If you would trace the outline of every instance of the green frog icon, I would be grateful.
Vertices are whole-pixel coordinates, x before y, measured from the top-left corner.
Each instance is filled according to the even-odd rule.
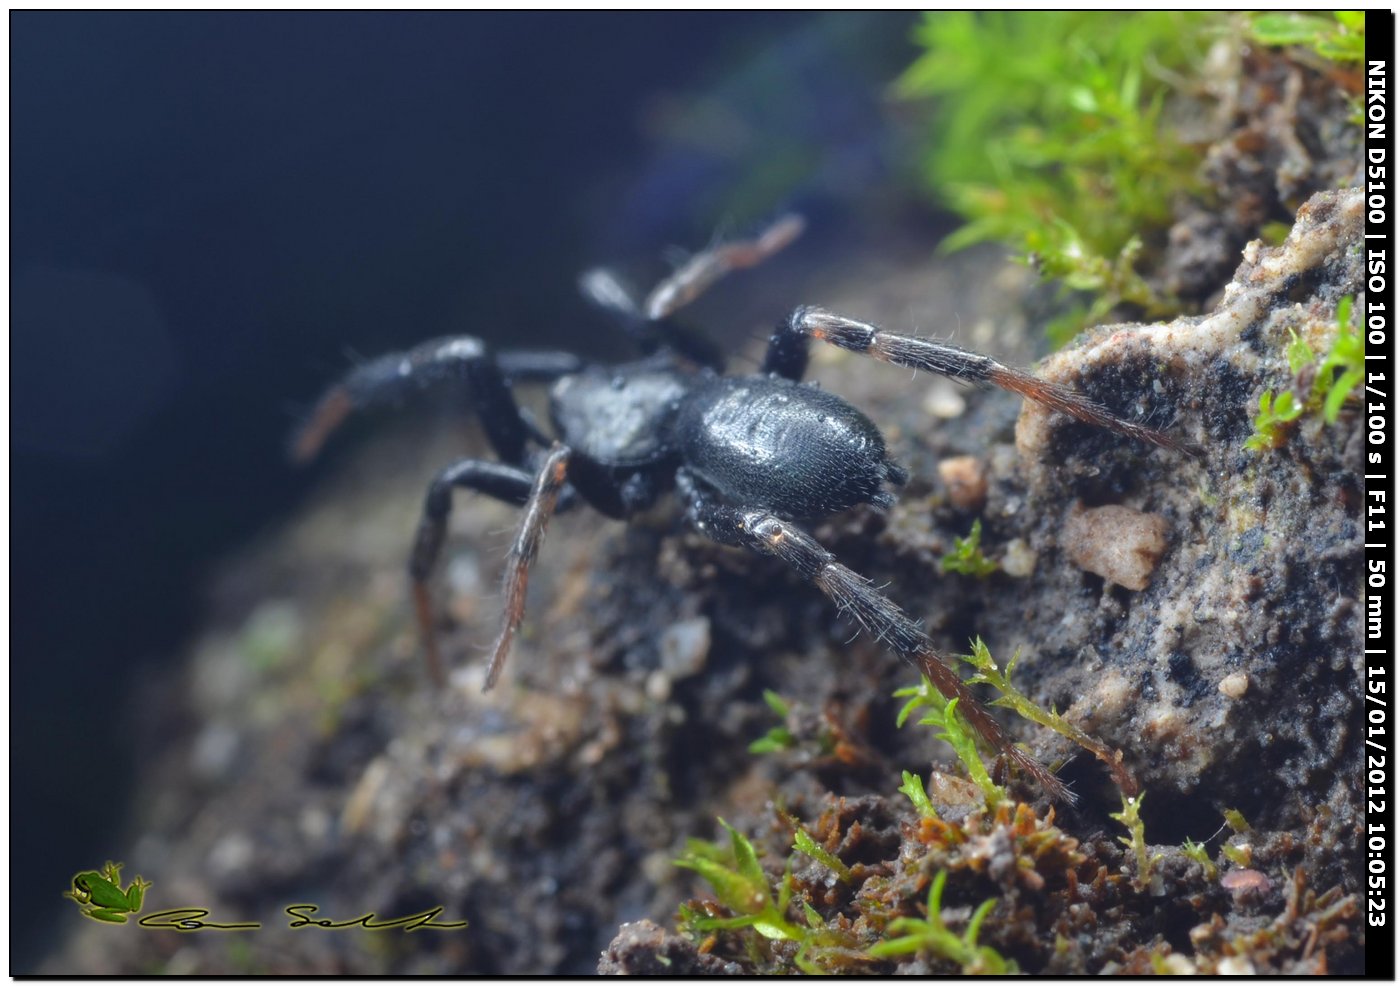
[[[73,877],[73,888],[64,894],[79,904],[81,913],[94,920],[116,923],[126,923],[129,914],[136,914],[142,907],[144,892],[153,885],[138,875],[134,878],[129,888],[122,890],[120,876],[122,865],[108,861],[102,870],[80,872]]]

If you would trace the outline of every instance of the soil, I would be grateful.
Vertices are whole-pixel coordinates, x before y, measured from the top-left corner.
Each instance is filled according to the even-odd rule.
[[[402,564],[427,477],[478,440],[423,420],[402,420],[342,461],[305,512],[230,564],[213,591],[214,615],[183,676],[147,706],[177,709],[156,734],[126,871],[153,880],[145,911],[207,906],[211,921],[260,921],[260,931],[120,933],[73,915],[71,938],[46,966],[50,972],[549,973],[606,970],[792,968],[796,949],[749,932],[677,936],[675,909],[707,888],[674,861],[692,838],[714,839],[722,816],[756,842],[776,886],[800,821],[862,878],[849,887],[800,854],[794,886],[846,943],[814,952],[830,968],[888,971],[896,961],[849,958],[880,939],[895,916],[920,914],[933,873],[946,869],[948,923],[987,897],[1001,901],[981,940],[1028,972],[1138,971],[1181,960],[1200,970],[1358,970],[1362,937],[1355,913],[1359,749],[1359,417],[1349,408],[1333,426],[1307,414],[1276,450],[1244,451],[1260,390],[1294,383],[1283,355],[1290,331],[1318,340],[1333,327],[1338,299],[1359,289],[1360,194],[1318,196],[1284,247],[1251,249],[1218,311],[1161,325],[1105,327],[1040,370],[1203,447],[1202,458],[1151,448],[1028,409],[1005,393],[962,389],[834,350],[818,352],[811,376],[869,412],[912,477],[889,514],[861,508],[815,526],[817,539],[921,621],[944,654],[964,653],[979,635],[1030,696],[1117,750],[1142,788],[1148,874],[1119,843],[1121,796],[1107,770],[1051,730],[1007,719],[1013,734],[1073,785],[1079,804],[1051,806],[1018,777],[1000,811],[980,810],[949,750],[927,727],[895,728],[896,691],[916,676],[777,561],[716,546],[690,531],[672,504],[626,527],[577,511],[554,520],[531,586],[527,619],[500,688],[482,695],[482,652],[498,620],[494,593],[516,514],[504,504],[459,496],[440,596],[451,619],[443,640],[454,669],[447,689],[429,688],[413,634]],[[1023,362],[1025,272],[973,253],[934,265],[914,251],[813,272],[789,294],[898,327],[934,330],[964,312],[958,343]],[[1073,563],[1061,535],[1073,512],[1108,505],[1165,519],[1167,545],[1137,592]],[[288,927],[287,904],[315,903],[326,917],[403,916],[437,907],[467,929],[369,932]],[[942,572],[941,560],[980,517],[983,552],[1003,568],[985,579]],[[924,777],[943,818],[921,820],[899,788],[903,769]],[[791,740],[773,753],[750,754],[748,745],[781,723]],[[925,952],[900,959],[910,972],[955,969]],[[1182,854],[1186,839],[1204,844],[1217,873]],[[768,688],[787,703],[785,722],[760,697]],[[1224,809],[1240,811],[1250,830],[1224,828]],[[968,456],[986,491],[967,494]],[[959,459],[951,487],[937,466]]]

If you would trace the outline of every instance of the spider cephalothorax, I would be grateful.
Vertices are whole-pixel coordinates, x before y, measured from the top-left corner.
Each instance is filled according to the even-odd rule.
[[[493,351],[473,336],[438,339],[364,363],[326,393],[296,437],[292,451],[299,460],[313,457],[330,431],[350,412],[437,383],[458,384],[467,392],[499,460],[463,459],[442,470],[430,485],[410,559],[412,589],[430,672],[439,683],[444,679],[427,584],[443,542],[454,486],[474,490],[525,508],[504,579],[505,611],[486,677],[486,688],[494,686],[523,615],[526,582],[551,515],[583,503],[618,520],[633,517],[673,490],[683,501],[690,524],[712,540],[780,558],[928,677],[1000,753],[1032,774],[1052,796],[1069,799],[1068,791],[1045,767],[1015,746],[938,653],[919,625],[857,573],[840,564],[800,526],[865,503],[888,508],[907,473],[890,459],[881,433],[862,412],[836,395],[802,383],[813,339],[895,364],[1004,388],[1086,422],[1170,449],[1185,451],[1188,446],[1166,434],[1120,418],[1082,395],[981,355],[930,340],[893,333],[816,307],[799,307],[777,325],[758,374],[727,376],[719,347],[671,317],[725,272],[754,265],[786,245],[801,231],[801,220],[788,216],[751,241],[724,244],[699,254],[659,285],[640,306],[607,271],[593,271],[580,279],[585,296],[616,315],[644,353],[638,361],[604,367],[563,352]],[[515,383],[549,383],[552,436],[519,409],[510,387]]]

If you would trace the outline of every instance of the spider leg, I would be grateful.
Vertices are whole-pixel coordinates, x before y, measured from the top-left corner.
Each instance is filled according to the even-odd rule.
[[[520,466],[479,459],[463,459],[443,469],[433,480],[426,495],[409,562],[409,571],[417,621],[430,675],[434,683],[440,687],[445,683],[445,673],[435,631],[429,582],[444,543],[454,488],[470,489],[499,500],[519,506],[530,504],[536,476]],[[568,509],[578,502],[571,488],[556,492],[559,511]]]
[[[507,462],[522,464],[527,437],[535,437],[536,430],[523,419],[509,386],[511,379],[528,381],[551,380],[580,369],[583,361],[567,353],[529,352],[493,354],[481,340],[467,335],[431,340],[404,352],[387,354],[359,365],[324,393],[309,416],[293,435],[289,453],[296,462],[310,461],[319,451],[327,438],[352,412],[405,399],[428,387],[446,384],[463,386],[497,454]]]
[[[650,355],[664,348],[700,365],[722,372],[726,363],[726,355],[719,345],[704,332],[669,318],[651,318],[643,313],[630,293],[613,272],[605,268],[594,268],[580,276],[578,284],[585,297],[614,317],[628,336],[644,355]]]
[[[728,506],[700,488],[693,478],[682,473],[678,480],[679,489],[688,502],[687,516],[698,531],[721,543],[744,547],[758,553],[778,557],[804,578],[813,583],[843,611],[851,613],[867,632],[890,646],[932,682],[945,697],[959,699],[958,710],[999,754],[1031,774],[1051,798],[1072,804],[1077,799],[1049,769],[1014,745],[997,721],[942,658],[920,626],[862,576],[842,565],[804,530],[763,510],[745,510]]]
[[[565,492],[570,449],[556,442],[548,453],[533,481],[519,529],[508,556],[503,586],[506,603],[499,633],[493,647],[483,691],[490,690],[497,682],[515,634],[523,618],[529,571],[542,543],[547,525],[560,503],[561,494]]]
[[[989,357],[935,341],[888,332],[879,327],[815,307],[799,307],[774,332],[763,367],[765,372],[776,372],[789,377],[805,368],[808,340],[815,339],[883,361],[973,383],[989,383],[1087,423],[1162,447],[1194,455],[1200,452],[1194,446],[1165,433],[1122,418],[1086,396],[1071,389],[1041,379],[1028,372],[1007,366]]]
[[[697,298],[728,272],[757,265],[788,245],[801,233],[805,223],[799,216],[789,215],[778,220],[752,240],[723,243],[697,254],[654,288],[641,305],[612,271],[601,267],[588,271],[579,278],[579,287],[586,298],[618,319],[626,332],[646,355],[665,348],[703,366],[723,372],[727,355],[724,349],[706,334],[676,321],[672,316]]]
[[[753,239],[723,243],[697,254],[654,288],[645,301],[643,311],[646,317],[653,320],[665,318],[694,301],[719,279],[730,272],[758,265],[793,242],[805,228],[805,221],[799,216],[789,214],[779,219]]]

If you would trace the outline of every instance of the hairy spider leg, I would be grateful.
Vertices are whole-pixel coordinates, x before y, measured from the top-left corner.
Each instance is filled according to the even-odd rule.
[[[539,552],[549,520],[556,511],[561,495],[565,491],[570,449],[556,442],[549,451],[534,479],[517,534],[508,556],[503,583],[505,606],[501,627],[493,647],[483,690],[488,691],[496,684],[516,632],[523,618],[530,566]]]
[[[668,318],[652,319],[644,315],[629,291],[618,279],[614,272],[604,268],[594,268],[580,276],[578,286],[585,298],[612,316],[642,354],[648,356],[664,349],[704,367],[723,373],[728,357],[719,344],[703,331]]]
[[[973,383],[988,383],[1018,394],[1033,402],[1091,424],[1160,447],[1192,455],[1200,455],[1197,447],[1170,435],[1120,417],[1088,397],[1069,388],[1040,379],[1029,372],[1009,367],[987,356],[930,340],[888,332],[875,326],[816,307],[799,307],[781,324],[772,336],[762,370],[798,380],[805,369],[808,339],[815,339],[890,363]]]
[[[849,612],[868,633],[890,646],[931,681],[946,698],[957,698],[959,711],[997,753],[1032,775],[1051,798],[1073,805],[1077,799],[1050,770],[1014,744],[996,720],[941,657],[921,627],[862,576],[837,562],[833,555],[800,528],[762,510],[744,510],[726,505],[701,487],[697,481],[683,471],[678,477],[678,488],[687,502],[687,517],[698,531],[717,542],[744,547],[757,553],[778,557],[805,579],[813,583],[835,603],[840,611]]]
[[[727,362],[726,351],[706,333],[676,321],[672,315],[695,300],[717,281],[729,272],[755,266],[787,246],[801,234],[805,224],[799,216],[789,215],[781,218],[751,240],[723,243],[697,254],[657,285],[641,306],[612,270],[598,268],[585,272],[579,279],[579,288],[586,298],[615,317],[645,355],[665,348],[703,366],[722,372]]]
[[[506,462],[523,465],[527,438],[538,438],[538,430],[522,414],[509,387],[511,381],[549,381],[582,368],[581,358],[562,352],[527,352],[495,354],[479,339],[468,335],[434,339],[406,351],[384,355],[355,367],[339,382],[326,391],[292,439],[290,453],[294,461],[307,462],[316,455],[330,434],[353,412],[378,405],[399,402],[421,391],[441,384],[462,387],[480,419],[493,449]]]
[[[780,218],[751,240],[733,241],[719,244],[695,255],[654,288],[643,305],[643,313],[649,319],[656,320],[668,317],[695,300],[717,281],[730,272],[756,266],[791,244],[805,229],[805,221],[799,216],[790,214]]]
[[[445,684],[445,671],[437,641],[429,583],[445,538],[454,488],[469,489],[517,506],[529,505],[536,480],[535,474],[519,466],[479,459],[463,459],[443,469],[430,483],[410,556],[409,571],[417,621],[430,677],[439,688]],[[578,501],[571,489],[564,489],[556,509],[567,510]]]

